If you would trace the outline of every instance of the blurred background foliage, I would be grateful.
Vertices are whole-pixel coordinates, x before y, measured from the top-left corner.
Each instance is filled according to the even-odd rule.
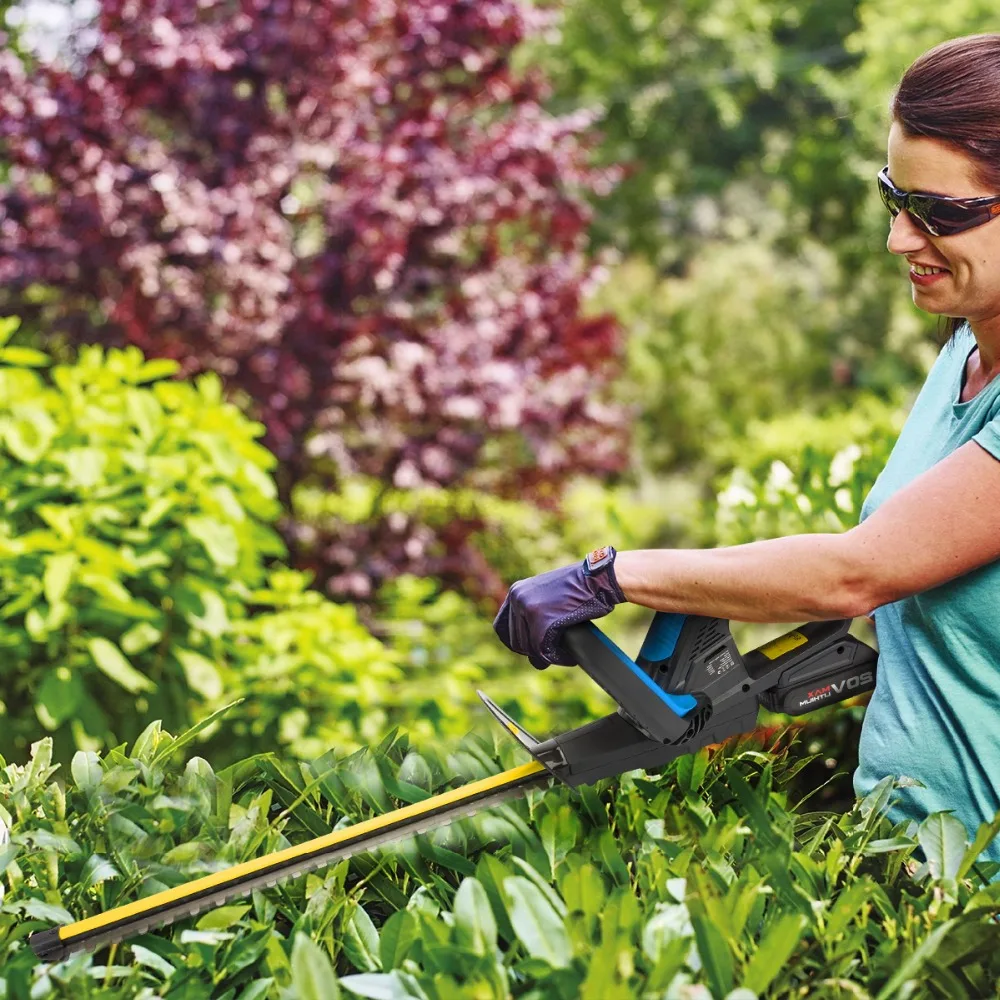
[[[40,734],[52,735],[57,759],[132,739],[154,718],[176,732],[241,696],[225,727],[200,733],[216,766],[277,746],[304,759],[373,742],[397,724],[418,744],[486,725],[474,695],[479,686],[542,734],[607,709],[603,695],[571,670],[534,671],[499,645],[490,626],[503,592],[516,579],[563,564],[608,541],[621,548],[729,546],[776,535],[850,528],[938,349],[935,322],[913,308],[900,266],[885,252],[886,220],[872,181],[885,158],[886,104],[895,81],[915,55],[947,37],[994,28],[994,9],[979,0],[921,7],[894,0],[651,0],[408,4],[405,18],[351,34],[339,5],[314,3],[317,27],[375,68],[322,105],[314,94],[344,66],[307,60],[291,3],[228,21],[229,4],[157,1],[154,12],[107,0],[63,7],[84,22],[55,62],[39,51],[30,4],[0,4],[7,28],[0,99],[0,308],[12,318],[0,356],[0,624],[4,755],[20,760]],[[808,719],[823,768],[850,764],[862,704]],[[651,613],[627,606],[600,624],[627,649],[636,648]],[[733,623],[743,650],[789,627]],[[164,112],[200,102],[209,89],[218,114],[195,121]],[[848,775],[829,795],[842,805],[850,798]],[[391,204],[379,182],[394,170]],[[282,83],[295,60],[309,71]]]

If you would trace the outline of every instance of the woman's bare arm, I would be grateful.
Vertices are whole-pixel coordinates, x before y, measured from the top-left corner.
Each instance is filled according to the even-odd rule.
[[[709,616],[744,622],[786,622],[854,617],[865,612],[860,595],[851,590],[856,578],[843,534],[821,533],[791,536],[714,549],[656,549],[618,552],[615,562],[615,575],[628,601],[658,610]]]
[[[893,495],[862,523],[841,534],[805,534],[707,550],[669,549],[619,552],[614,566],[618,581],[628,601],[658,610],[704,615],[748,622],[784,622],[869,616],[875,608],[932,588],[1000,558],[1000,462],[975,442],[969,441]]]

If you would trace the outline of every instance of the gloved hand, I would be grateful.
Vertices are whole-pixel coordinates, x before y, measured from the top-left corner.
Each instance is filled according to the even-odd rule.
[[[591,551],[582,562],[517,581],[510,589],[493,623],[494,628],[503,643],[513,651],[527,656],[533,666],[541,670],[552,664],[575,665],[577,661],[559,639],[564,628],[605,616],[618,604],[627,601],[615,577],[614,566],[616,551],[611,545]]]

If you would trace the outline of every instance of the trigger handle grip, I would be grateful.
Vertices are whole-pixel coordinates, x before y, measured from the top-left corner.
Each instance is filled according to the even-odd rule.
[[[563,640],[586,673],[617,702],[629,718],[648,736],[662,742],[678,741],[688,730],[691,721],[684,717],[697,707],[697,700],[693,696],[671,694],[658,686],[647,673],[596,626],[590,621],[564,629]]]

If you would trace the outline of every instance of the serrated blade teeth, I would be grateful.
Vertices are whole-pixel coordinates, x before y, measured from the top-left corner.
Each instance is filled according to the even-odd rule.
[[[59,928],[59,943],[46,941],[47,930],[29,936],[29,942],[44,961],[59,960],[74,952],[119,942],[155,927],[163,926],[251,893],[255,889],[273,887],[280,882],[399,840],[423,833],[521,795],[532,788],[547,784],[551,776],[544,766],[533,761],[502,773],[446,792],[294,847],[243,863],[172,889]],[[42,956],[39,951],[52,946],[63,953],[55,958]],[[135,913],[138,906],[155,912]],[[209,880],[211,887],[199,886]],[[359,827],[363,833],[351,835]]]

